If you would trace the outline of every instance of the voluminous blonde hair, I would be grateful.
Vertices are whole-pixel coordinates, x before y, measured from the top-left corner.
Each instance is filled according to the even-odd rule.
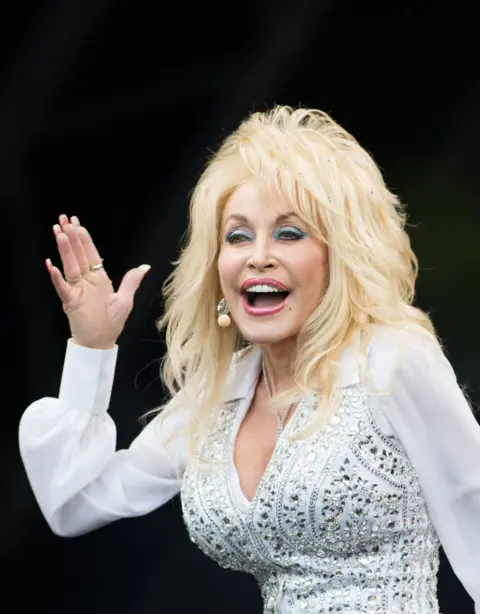
[[[412,306],[418,265],[405,229],[406,215],[398,199],[386,186],[380,171],[372,158],[350,134],[325,113],[318,110],[278,106],[267,112],[251,114],[223,143],[208,163],[192,195],[187,239],[175,267],[164,286],[165,312],[158,322],[159,329],[166,332],[167,353],[162,366],[163,380],[173,396],[178,390],[194,410],[190,430],[191,454],[195,453],[196,443],[212,422],[221,407],[232,360],[242,340],[234,323],[226,330],[217,325],[217,304],[222,297],[217,269],[222,213],[228,199],[239,186],[251,182],[278,190],[299,216],[328,247],[329,281],[321,302],[305,323],[298,337],[294,369],[296,388],[278,396],[276,405],[298,399],[307,392],[321,391],[319,412],[332,405],[337,386],[339,357],[355,333],[361,331],[365,350],[377,325],[412,329],[436,338],[434,328],[427,314]]]

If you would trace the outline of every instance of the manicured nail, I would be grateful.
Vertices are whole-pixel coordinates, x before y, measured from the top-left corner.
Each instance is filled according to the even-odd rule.
[[[71,218],[70,218],[73,224],[77,226],[80,226],[80,222],[77,216],[71,216]]]
[[[138,267],[142,272],[147,272],[151,269],[151,265],[145,264],[143,264]]]
[[[55,224],[53,227],[53,229],[54,233],[58,234],[59,233],[62,231],[60,226],[59,224]]]

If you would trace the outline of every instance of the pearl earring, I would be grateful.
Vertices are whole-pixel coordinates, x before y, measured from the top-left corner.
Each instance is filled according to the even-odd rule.
[[[219,303],[217,307],[218,320],[218,325],[223,328],[225,328],[229,326],[231,322],[231,318],[229,316],[229,309],[225,298],[222,298]]]

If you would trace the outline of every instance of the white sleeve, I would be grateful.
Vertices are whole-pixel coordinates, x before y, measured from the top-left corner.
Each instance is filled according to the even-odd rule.
[[[59,398],[43,398],[34,402],[25,410],[19,425],[19,448],[28,478],[42,513],[54,533],[61,536],[78,536],[121,518],[144,515],[165,503],[179,492],[187,455],[187,438],[185,432],[190,412],[181,406],[177,395],[166,409],[174,409],[161,423],[156,417],[142,431],[127,450],[116,451],[116,426],[107,411],[113,383],[118,347],[110,350],[94,350],[78,346],[68,340]],[[180,434],[168,441],[170,435]]]
[[[425,497],[430,516],[451,566],[460,581],[475,603],[476,611],[480,614],[480,428],[458,384],[452,367],[440,349],[432,342],[405,331],[402,343],[372,343],[369,360],[376,385],[381,388],[390,385],[390,396],[371,396],[372,403],[376,403],[405,449],[413,465]]]

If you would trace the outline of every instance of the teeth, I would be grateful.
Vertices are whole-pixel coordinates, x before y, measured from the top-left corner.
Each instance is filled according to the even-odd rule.
[[[266,292],[277,293],[282,291],[279,289],[268,285],[260,284],[259,284],[248,287],[246,290],[247,293],[255,292],[258,293],[268,293]]]

